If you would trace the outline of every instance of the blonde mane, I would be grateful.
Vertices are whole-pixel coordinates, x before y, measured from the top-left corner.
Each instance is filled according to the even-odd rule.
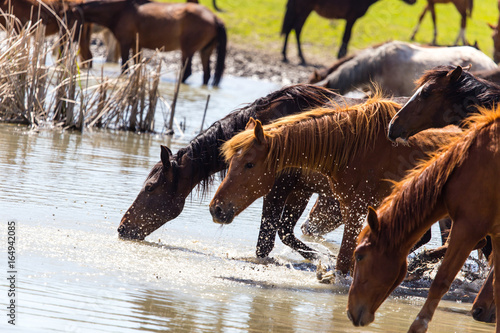
[[[395,102],[384,100],[377,96],[364,103],[349,107],[319,108],[295,115],[285,117],[262,127],[270,149],[265,162],[267,168],[280,172],[289,167],[299,167],[308,170],[312,169],[329,174],[335,173],[339,169],[345,166],[354,155],[366,149],[373,144],[380,130],[385,130],[391,118],[401,106]],[[240,133],[224,143],[221,149],[222,155],[227,162],[231,160],[236,153],[244,153],[253,146],[255,141],[254,130],[250,129]]]
[[[457,136],[430,155],[428,159],[423,161],[412,170],[400,181],[394,183],[392,193],[385,198],[378,210],[377,214],[382,221],[381,228],[385,228],[384,237],[383,242],[387,241],[393,249],[399,248],[401,244],[412,231],[419,227],[426,217],[434,211],[436,205],[451,174],[458,167],[466,160],[470,147],[475,143],[478,136],[494,124],[499,122],[500,114],[500,108],[492,109],[479,108],[479,113],[468,118],[464,121],[470,128],[461,134]],[[364,230],[360,237],[361,239],[367,230]]]

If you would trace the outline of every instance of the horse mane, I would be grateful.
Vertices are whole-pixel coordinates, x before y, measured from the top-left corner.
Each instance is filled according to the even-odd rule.
[[[484,79],[475,76],[464,70],[458,80],[450,83],[442,92],[442,98],[449,101],[450,105],[463,105],[465,100],[467,104],[465,108],[474,113],[478,111],[478,106],[491,108],[500,101],[500,85]],[[457,67],[448,65],[446,66],[439,66],[433,69],[426,71],[416,82],[417,89],[426,83],[436,81],[446,76],[452,70]]]
[[[381,223],[380,228],[386,231],[377,234],[385,236],[380,241],[390,245],[393,250],[398,249],[405,240],[407,235],[419,227],[426,218],[434,209],[450,176],[466,159],[470,148],[476,141],[479,135],[488,129],[492,124],[497,123],[500,118],[500,107],[493,110],[479,107],[478,113],[466,119],[468,130],[453,138],[430,155],[429,159],[423,161],[412,170],[400,181],[394,183],[392,193],[384,199],[377,212]],[[367,233],[368,228],[364,229],[362,236]]]
[[[190,141],[189,145],[178,150],[171,160],[176,165],[180,164],[183,156],[187,155],[192,162],[192,174],[200,175],[202,180],[197,186],[204,196],[207,192],[209,187],[213,182],[216,174],[220,172],[223,177],[227,166],[220,154],[220,148],[224,142],[228,140],[237,133],[245,129],[246,125],[251,117],[268,121],[290,113],[294,110],[299,111],[326,104],[334,98],[338,99],[339,95],[328,89],[306,84],[297,84],[280,89],[256,100],[252,103],[235,110],[213,124]],[[285,103],[283,107],[274,107],[277,102]]]
[[[385,130],[390,120],[400,107],[397,103],[388,100],[384,100],[377,96],[364,103],[349,107],[318,108],[298,114],[285,117],[263,127],[269,146],[269,150],[265,163],[265,167],[279,172],[291,167],[298,167],[303,168],[307,171],[312,169],[329,174],[333,174],[345,166],[354,155],[372,145],[380,130]],[[254,130],[247,130],[233,137],[223,145],[221,152],[227,162],[236,154],[244,153],[254,145]]]

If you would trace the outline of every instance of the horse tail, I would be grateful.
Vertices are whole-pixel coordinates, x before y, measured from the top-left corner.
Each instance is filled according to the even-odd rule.
[[[288,0],[286,7],[286,11],[285,14],[281,31],[281,35],[286,35],[290,33],[293,30],[296,19],[295,2],[297,0]]]
[[[226,51],[227,41],[227,35],[225,26],[223,22],[218,19],[216,21],[217,28],[216,26],[217,36],[216,35],[217,43],[217,57],[214,77],[213,86],[218,86],[222,77],[225,66]]]
[[[466,12],[468,17],[471,17],[473,8],[473,0],[468,0],[467,5]],[[500,5],[500,2],[499,3]]]

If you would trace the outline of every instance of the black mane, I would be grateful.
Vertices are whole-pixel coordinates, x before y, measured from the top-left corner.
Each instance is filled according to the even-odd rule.
[[[173,157],[176,166],[186,154],[194,163],[192,173],[200,175],[202,180],[199,184],[203,194],[208,190],[209,185],[213,182],[215,173],[226,171],[227,166],[219,154],[219,149],[222,144],[237,133],[243,130],[251,117],[258,119],[266,123],[283,116],[303,111],[310,108],[324,105],[333,100],[338,99],[339,95],[325,88],[304,84],[300,84],[283,88],[257,100],[250,104],[234,111],[214,123],[208,128],[193,139],[188,146],[179,150]],[[271,109],[272,104],[276,105]]]

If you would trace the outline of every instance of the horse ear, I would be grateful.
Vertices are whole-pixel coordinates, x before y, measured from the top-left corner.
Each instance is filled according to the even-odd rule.
[[[163,145],[161,145],[161,161],[163,165],[164,169],[168,169],[171,165],[170,159],[172,155],[172,154],[171,150],[167,147]]]
[[[255,121],[254,134],[256,139],[259,144],[263,144],[265,141],[265,136],[262,124],[259,120],[257,120]]]
[[[492,30],[496,30],[497,28],[498,27],[490,23],[487,23],[487,24]]]
[[[378,217],[376,212],[374,208],[370,206],[368,208],[367,221],[370,228],[373,233],[378,233],[379,227]]]
[[[458,81],[458,80],[462,74],[463,70],[461,66],[457,66],[454,70],[448,72],[447,77],[449,77],[450,81]]]
[[[250,117],[250,118],[246,125],[245,130],[249,130],[255,128],[256,122],[254,118],[252,117]]]

